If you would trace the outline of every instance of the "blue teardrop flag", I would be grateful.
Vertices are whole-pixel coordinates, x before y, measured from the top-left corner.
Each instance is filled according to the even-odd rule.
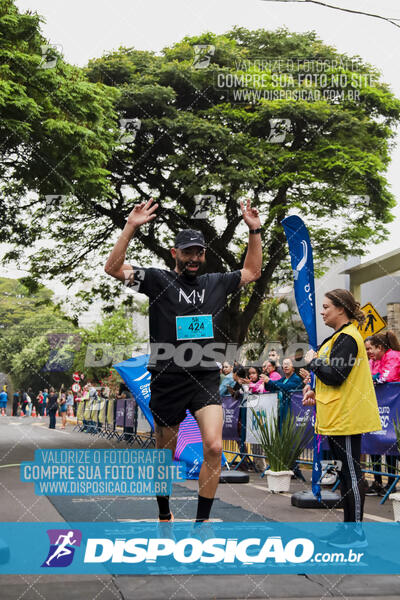
[[[315,297],[314,270],[312,248],[308,231],[302,219],[295,214],[286,218],[281,222],[287,238],[294,280],[294,291],[298,310],[308,335],[310,345],[315,351],[317,348],[316,318]],[[321,490],[319,482],[321,475],[321,440],[319,435],[314,435],[313,471],[312,472],[312,491],[319,501],[321,500]],[[315,375],[311,374],[313,387]]]

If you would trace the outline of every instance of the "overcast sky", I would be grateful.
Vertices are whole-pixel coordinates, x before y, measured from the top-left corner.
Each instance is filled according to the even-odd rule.
[[[400,98],[400,71],[398,65],[400,42],[400,28],[378,19],[346,13],[303,2],[258,0],[129,0],[45,0],[16,0],[20,10],[36,11],[46,20],[41,29],[51,43],[61,45],[66,60],[77,65],[85,65],[89,59],[122,46],[157,51],[178,41],[183,37],[199,34],[206,31],[222,33],[237,25],[251,29],[264,28],[272,30],[284,26],[293,31],[315,30],[323,42],[334,46],[340,51],[350,55],[358,55],[380,69],[384,80]],[[326,0],[329,4],[379,14],[400,20],[400,0]],[[393,161],[389,171],[391,190],[396,196],[400,197],[400,148],[393,151]],[[391,241],[378,245],[379,233],[371,243],[371,253],[369,259],[399,247],[395,235],[391,235]],[[393,233],[400,228],[400,208],[396,207],[396,221],[389,227]]]

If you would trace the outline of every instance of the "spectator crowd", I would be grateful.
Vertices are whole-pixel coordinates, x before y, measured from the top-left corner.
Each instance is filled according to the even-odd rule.
[[[65,388],[63,384],[57,391],[54,387],[45,388],[36,394],[33,392],[31,387],[18,389],[13,393],[11,415],[17,417],[26,417],[35,416],[41,419],[46,416],[49,417],[49,428],[54,429],[56,426],[56,419],[58,415],[61,419],[60,429],[65,429],[67,421],[67,417],[76,417],[79,404],[89,399],[96,400],[100,398],[104,399],[108,397],[108,388],[101,387],[98,391],[90,380],[79,392],[73,392],[72,388]],[[0,410],[2,416],[6,416],[8,398],[7,385],[0,394]]]
[[[292,391],[301,390],[310,379],[309,369],[295,367],[296,359],[286,358],[280,364],[280,356],[275,350],[271,350],[261,368],[253,365],[244,366],[235,361],[232,365],[226,361],[221,365],[221,380],[219,390],[221,396],[230,395],[234,397],[241,395],[278,392],[278,413],[280,423],[290,413]],[[55,429],[57,415],[61,420],[60,428],[65,430],[67,417],[76,417],[79,403],[86,400],[107,399],[109,389],[102,387],[98,390],[90,381],[77,393],[63,385],[56,391],[54,387],[44,388],[36,394],[31,387],[17,389],[13,394],[11,416],[23,417],[36,416],[41,419],[46,415],[49,419],[49,428]],[[400,381],[400,342],[393,331],[373,335],[365,339],[365,344],[372,378],[375,385]],[[372,469],[377,472],[371,485],[366,491],[367,495],[384,495],[392,484],[397,470],[398,453],[385,455],[386,470],[389,475],[385,486],[382,481],[382,457],[378,455],[371,455]],[[8,398],[7,385],[0,393],[0,415],[6,416]],[[295,472],[296,476],[303,477],[298,468]],[[125,397],[123,389],[117,397]],[[324,458],[329,458],[329,454],[325,451]]]
[[[278,392],[278,412],[280,422],[290,413],[291,394],[295,390],[301,390],[305,383],[309,383],[310,375],[307,369],[295,367],[293,359],[285,358],[280,365],[280,357],[275,350],[272,350],[260,368],[256,366],[244,366],[237,363],[231,364],[224,362],[221,366],[220,396],[231,395],[237,397],[241,394],[258,394],[272,392]],[[374,385],[389,383],[400,382],[400,343],[393,330],[373,335],[365,339],[365,346],[369,360],[369,364]],[[386,471],[389,475],[385,486],[382,482],[382,457],[378,455],[371,455],[371,469],[379,473],[374,475],[374,481],[370,486],[366,485],[366,495],[373,496],[384,496],[391,486],[394,480],[394,476],[397,472],[397,461],[400,455],[395,453],[385,455]],[[324,451],[324,459],[331,458],[328,451]],[[301,477],[300,469],[295,469],[295,475]],[[397,491],[395,486],[390,493]]]

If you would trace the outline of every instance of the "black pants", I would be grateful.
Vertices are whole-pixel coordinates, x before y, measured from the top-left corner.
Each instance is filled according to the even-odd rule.
[[[334,459],[342,461],[342,467],[339,476],[341,484],[341,493],[343,501],[344,517],[344,522],[358,522],[362,521],[365,496],[365,490],[360,463],[361,449],[361,434],[356,435],[340,436],[328,436],[329,445]]]
[[[395,455],[386,455],[387,472],[392,474],[396,474],[397,458],[399,457]],[[375,471],[382,471],[382,460],[381,455],[370,455],[374,472]],[[382,476],[374,473],[374,478],[376,482],[382,485]],[[395,477],[388,477],[388,484],[393,483]]]
[[[55,429],[56,425],[56,415],[57,409],[55,410],[50,410],[48,411],[49,415],[49,428]]]

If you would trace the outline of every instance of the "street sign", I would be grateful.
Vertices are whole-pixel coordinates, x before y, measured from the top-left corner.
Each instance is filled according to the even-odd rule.
[[[80,391],[81,391],[81,387],[79,383],[74,383],[71,387],[72,391],[76,393]]]
[[[384,329],[387,325],[383,318],[379,314],[371,303],[368,303],[360,309],[366,314],[366,319],[362,326],[358,325],[358,330],[361,334],[364,340],[369,336],[373,335]]]
[[[80,377],[78,372],[74,372],[72,376],[72,377],[75,382],[79,382],[80,381]]]

